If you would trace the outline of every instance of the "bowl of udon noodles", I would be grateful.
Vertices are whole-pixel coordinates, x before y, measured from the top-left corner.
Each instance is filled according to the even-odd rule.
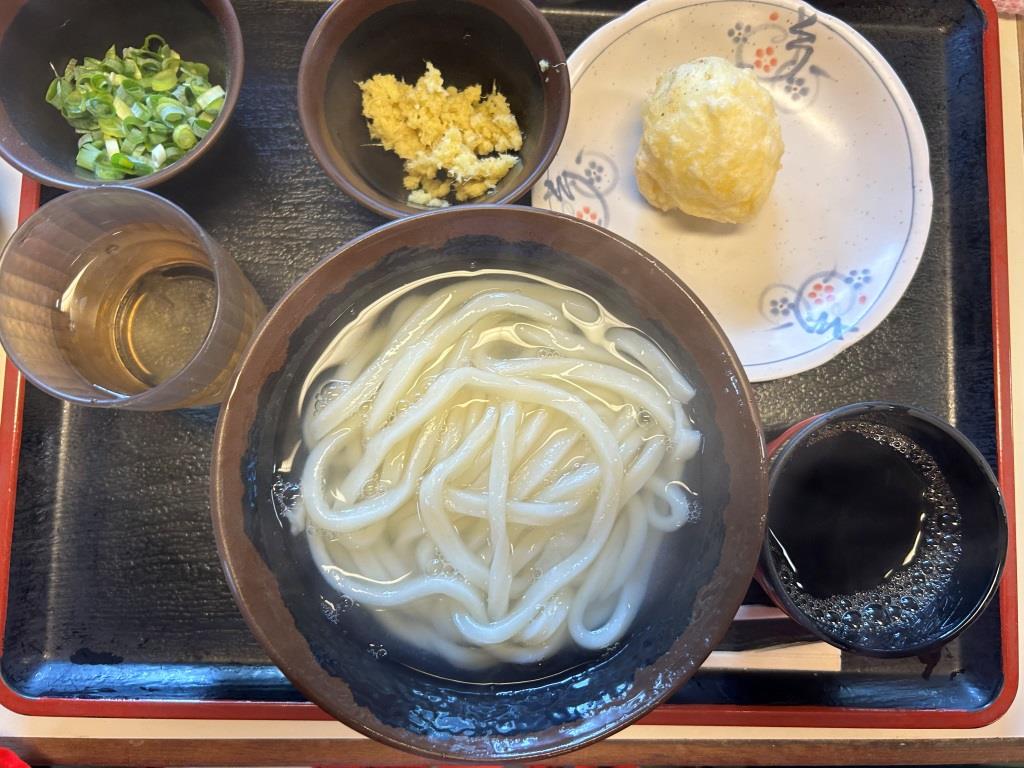
[[[218,422],[211,490],[214,525],[226,573],[241,611],[269,655],[304,695],[350,727],[383,742],[437,760],[511,761],[547,759],[610,734],[650,711],[692,676],[726,632],[753,575],[763,533],[766,491],[763,439],[750,386],[722,330],[694,294],[654,258],[602,228],[555,213],[517,206],[466,206],[407,218],[372,231],[320,262],[274,306],[245,354]]]

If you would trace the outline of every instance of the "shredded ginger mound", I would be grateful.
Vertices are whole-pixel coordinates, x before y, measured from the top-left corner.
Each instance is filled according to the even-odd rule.
[[[446,207],[451,194],[460,202],[480,197],[490,191],[516,165],[523,140],[518,124],[505,98],[494,86],[487,96],[479,84],[462,89],[444,86],[441,72],[427,61],[425,73],[412,86],[390,74],[377,74],[359,84],[362,94],[363,115],[367,118],[370,136],[387,150],[395,152],[404,162],[404,184],[410,203],[431,207]]]

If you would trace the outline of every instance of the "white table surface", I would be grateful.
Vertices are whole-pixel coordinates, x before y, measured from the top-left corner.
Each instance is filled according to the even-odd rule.
[[[235,739],[254,740],[361,739],[365,738],[337,722],[169,720],[37,717],[20,715],[0,707],[0,737],[84,739]],[[1013,401],[1024,404],[1024,214],[1024,160],[1018,25],[1009,18],[999,21],[1006,162],[1011,314]],[[905,742],[911,750],[913,740],[1024,737],[1024,692],[1020,691],[1005,716],[984,728],[934,730],[713,727],[665,726],[632,726],[610,738],[615,739],[649,740],[730,739],[758,740],[821,739],[890,740]],[[21,177],[0,161],[0,241],[6,238],[15,226]],[[1024,405],[1015,410],[1013,421],[1018,466],[1024,471]],[[1016,482],[1016,505],[1018,520],[1024,523],[1024,482]],[[1024,554],[1024,524],[1017,525],[1017,551]],[[1024,600],[1024,568],[1018,563],[1018,593]],[[1020,632],[1020,657],[1024,660],[1024,632]]]

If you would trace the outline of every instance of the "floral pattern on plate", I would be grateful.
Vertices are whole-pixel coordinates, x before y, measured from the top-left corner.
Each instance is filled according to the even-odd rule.
[[[550,209],[573,215],[577,218],[606,227],[610,226],[611,218],[607,197],[618,185],[619,174],[615,161],[606,154],[581,149],[575,156],[571,165],[553,176],[549,173],[542,182],[544,191],[542,199]]]
[[[762,20],[753,19],[753,23],[741,20],[727,27],[726,35],[732,45],[732,59],[735,65],[753,70],[762,84],[771,91],[780,110],[789,111],[806,108],[814,103],[824,80],[832,79],[826,71],[814,61],[818,15],[802,7],[797,10],[796,18],[789,24],[778,9],[767,11]]]

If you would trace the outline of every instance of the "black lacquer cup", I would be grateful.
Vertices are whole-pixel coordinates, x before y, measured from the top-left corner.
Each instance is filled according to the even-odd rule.
[[[922,409],[882,402],[850,404],[795,424],[769,445],[769,509],[758,579],[781,610],[821,639],[846,651],[877,657],[918,656],[939,648],[964,631],[986,608],[996,592],[1005,561],[1008,535],[1006,514],[998,482],[987,461],[967,437],[942,420]]]

